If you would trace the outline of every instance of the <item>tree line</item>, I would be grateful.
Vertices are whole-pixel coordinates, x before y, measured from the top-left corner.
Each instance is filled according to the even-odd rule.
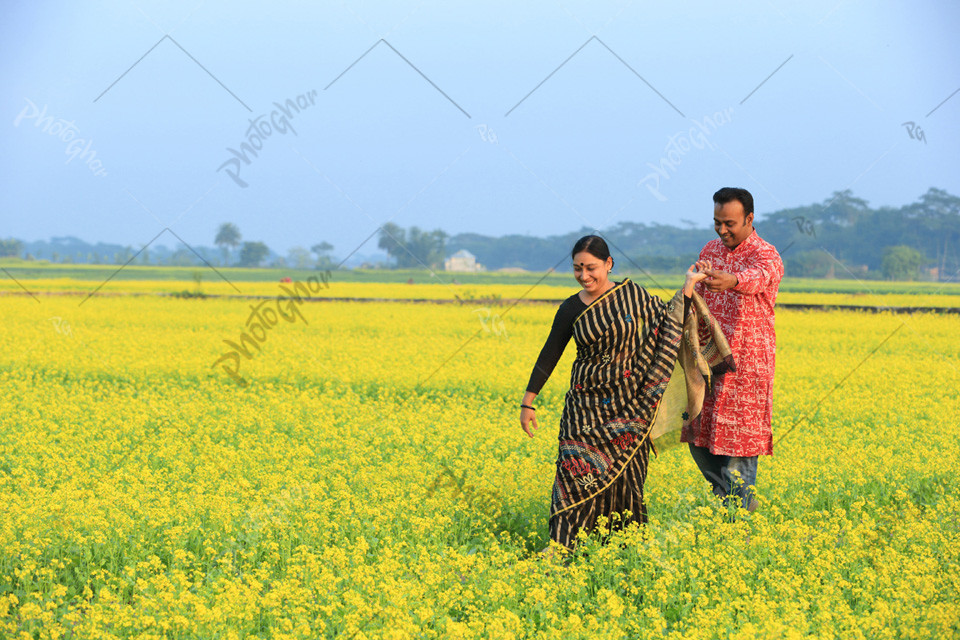
[[[960,266],[960,199],[944,190],[931,188],[916,201],[900,207],[872,208],[849,190],[837,192],[821,203],[756,214],[755,225],[760,235],[779,249],[789,276],[957,280]],[[684,227],[658,223],[622,222],[602,230],[586,228],[544,238],[516,234],[497,237],[466,233],[450,236],[441,229],[425,230],[415,226],[405,229],[394,223],[386,223],[379,229],[378,246],[388,255],[385,263],[365,266],[410,269],[442,269],[445,257],[465,248],[489,269],[518,268],[533,271],[568,270],[568,250],[580,236],[598,232],[606,238],[621,266],[653,272],[676,272],[689,266],[705,243],[716,237],[710,225],[713,210],[705,206],[701,226],[684,219]],[[49,259],[55,262],[123,263],[190,265],[200,264],[202,259],[212,264],[250,267],[263,266],[330,269],[336,266],[332,253],[334,246],[325,241],[290,249],[286,257],[275,254],[261,241],[243,241],[239,228],[230,222],[221,224],[213,241],[218,249],[181,247],[173,252],[157,246],[138,251],[117,245],[90,245],[75,238],[54,238],[48,243],[25,243],[14,238],[0,240],[0,256]]]
[[[755,215],[754,225],[760,235],[779,249],[789,275],[797,277],[852,277],[865,278],[957,280],[960,268],[960,198],[940,189],[931,188],[915,202],[902,206],[873,209],[849,190],[836,192],[824,202]],[[409,266],[412,261],[441,268],[437,255],[447,255],[464,248],[489,269],[514,268],[542,271],[552,268],[568,269],[568,249],[583,235],[598,232],[606,238],[616,259],[625,267],[656,272],[678,272],[694,261],[703,245],[716,236],[713,230],[685,221],[686,227],[623,221],[602,231],[585,227],[573,232],[542,238],[520,235],[493,237],[467,233],[448,237],[440,231],[433,232],[432,243],[408,243],[402,247],[395,246],[394,238],[403,238],[403,229],[391,229],[388,240],[381,235],[381,245],[394,259],[394,266]],[[704,226],[712,223],[712,208],[704,207]],[[423,239],[428,233],[417,230],[416,238]]]
[[[217,266],[260,267],[290,267],[300,269],[331,269],[336,266],[332,254],[334,246],[326,241],[315,243],[309,249],[299,246],[291,248],[285,257],[273,252],[265,243],[258,241],[243,241],[239,228],[233,223],[222,223],[213,241],[217,248],[182,245],[172,250],[159,243],[143,247],[138,251],[129,246],[104,243],[91,244],[72,236],[53,237],[48,241],[26,242],[14,238],[0,239],[0,257],[17,257],[28,260],[48,260],[55,263],[74,264],[125,264],[187,266],[198,266],[205,263]]]

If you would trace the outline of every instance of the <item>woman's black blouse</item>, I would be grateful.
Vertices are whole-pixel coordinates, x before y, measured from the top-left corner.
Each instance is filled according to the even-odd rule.
[[[572,336],[574,320],[589,306],[582,301],[577,293],[566,299],[560,306],[555,316],[550,333],[542,349],[531,374],[526,390],[538,395],[561,357],[565,348]]]
[[[561,358],[565,348],[572,336],[574,321],[589,307],[580,298],[578,293],[568,298],[560,305],[554,319],[550,333],[541,351],[531,374],[527,387],[527,391],[539,394],[557,364]],[[684,317],[685,317],[691,298],[685,296],[684,303]]]

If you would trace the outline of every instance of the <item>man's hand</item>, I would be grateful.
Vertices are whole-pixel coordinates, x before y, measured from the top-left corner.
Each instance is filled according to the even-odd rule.
[[[739,282],[735,275],[727,272],[710,269],[704,271],[708,277],[703,281],[703,285],[711,292],[720,292],[737,286]]]

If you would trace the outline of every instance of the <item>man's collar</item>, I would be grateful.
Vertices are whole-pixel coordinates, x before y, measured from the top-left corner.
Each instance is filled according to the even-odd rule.
[[[751,230],[751,234],[740,243],[736,247],[732,249],[727,250],[732,253],[738,251],[741,247],[750,246],[754,245],[758,239],[758,235],[755,227]]]

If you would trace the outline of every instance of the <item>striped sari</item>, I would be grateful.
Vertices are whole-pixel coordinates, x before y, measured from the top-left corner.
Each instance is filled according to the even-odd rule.
[[[687,323],[689,331],[684,328],[684,298],[681,290],[666,304],[627,278],[590,305],[575,321],[572,334],[578,348],[560,425],[559,446],[549,525],[551,539],[572,550],[578,531],[595,529],[601,516],[609,519],[606,531],[617,530],[631,522],[644,523],[647,519],[643,493],[653,430],[663,395],[674,373],[684,336],[696,335],[698,304],[694,305]],[[679,383],[682,401],[671,409],[677,426],[690,420],[692,410],[699,414],[699,405],[688,408],[686,399],[692,385],[709,383],[710,369],[696,366],[703,357],[684,358],[692,370],[687,373],[687,384]],[[717,347],[714,343],[690,345],[698,353]],[[715,336],[719,330],[709,315],[704,320]],[[720,332],[719,338],[727,356],[730,352]]]

